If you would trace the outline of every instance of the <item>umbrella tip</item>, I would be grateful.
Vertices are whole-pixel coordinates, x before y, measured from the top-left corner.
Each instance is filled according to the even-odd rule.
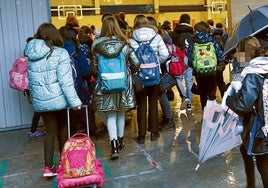
[[[253,9],[251,5],[248,5],[248,9],[250,10],[250,13]]]
[[[199,169],[200,165],[201,164],[197,164],[197,167],[196,165],[195,171],[197,171]]]

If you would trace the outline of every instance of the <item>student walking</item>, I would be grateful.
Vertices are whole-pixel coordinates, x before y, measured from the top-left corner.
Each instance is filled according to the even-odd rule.
[[[160,88],[159,83],[153,85],[147,86],[140,92],[136,94],[137,108],[138,133],[137,142],[142,145],[145,141],[145,138],[147,130],[151,133],[150,138],[151,142],[157,140],[160,136],[159,132],[158,117],[158,102],[160,95]],[[142,15],[137,15],[134,20],[133,33],[131,41],[131,45],[136,51],[138,48],[140,43],[145,42],[145,43],[151,40],[150,46],[152,47],[159,60],[159,63],[165,63],[169,55],[168,50],[161,36],[157,33],[158,31],[156,27],[152,25],[146,16]],[[147,101],[148,103],[148,110],[147,112]],[[149,118],[147,123],[147,117]]]
[[[191,104],[192,102],[192,97],[193,77],[193,68],[189,66],[188,65],[187,50],[190,44],[194,43],[193,42],[194,31],[192,26],[190,24],[191,18],[189,14],[182,14],[179,19],[179,24],[175,27],[173,33],[172,31],[170,35],[174,44],[178,46],[182,51],[185,51],[186,56],[187,60],[186,61],[187,67],[183,75],[177,76],[176,75],[176,79],[178,83],[177,88],[180,94],[181,100],[182,98],[180,109],[181,110],[187,109],[185,110],[190,111],[192,110]],[[185,80],[185,84],[186,90],[184,89],[183,80],[184,78]]]
[[[39,27],[33,39],[26,44],[25,49],[25,56],[28,57],[28,75],[30,96],[33,106],[35,112],[39,112],[42,116],[47,133],[44,140],[44,154],[45,166],[43,174],[43,177],[48,178],[56,175],[56,166],[53,162],[54,151],[56,138],[57,138],[59,145],[59,152],[61,152],[64,144],[67,139],[67,121],[66,108],[69,107],[76,109],[81,109],[81,102],[74,88],[74,81],[72,75],[71,60],[67,51],[63,48],[63,41],[56,27],[50,23],[42,23]]]
[[[207,100],[215,100],[216,98],[217,78],[216,73],[217,68],[217,64],[223,62],[223,53],[219,45],[213,38],[210,34],[211,32],[210,26],[206,22],[202,21],[197,23],[194,27],[195,32],[194,43],[189,46],[187,51],[188,61],[189,66],[192,67],[195,73],[197,84],[200,94],[200,99],[202,111],[206,105]],[[199,72],[196,66],[194,66],[194,62],[198,57],[205,55],[209,55],[208,60],[197,66],[203,66],[201,71],[206,70],[203,72]],[[205,48],[198,52],[194,53],[195,44],[201,44],[205,46]],[[213,63],[213,68],[206,69],[206,65],[212,65]]]
[[[96,111],[103,112],[104,116],[104,121],[107,127],[111,146],[111,152],[110,159],[114,160],[119,158],[119,151],[125,146],[123,136],[124,136],[125,122],[125,112],[136,107],[135,95],[130,72],[138,72],[140,64],[137,58],[133,49],[130,45],[129,39],[125,36],[119,26],[117,21],[115,17],[111,16],[106,16],[103,20],[101,31],[99,38],[94,41],[92,47],[93,51],[93,55],[91,65],[91,73],[97,80],[95,89],[93,95],[93,103],[96,107]],[[103,92],[101,85],[101,73],[99,67],[101,63],[101,59],[107,59],[116,57],[121,55],[123,52],[124,60],[127,66],[126,75],[127,73],[127,87],[125,91],[119,91]],[[109,63],[113,66],[113,62]],[[119,63],[117,60],[115,63]]]

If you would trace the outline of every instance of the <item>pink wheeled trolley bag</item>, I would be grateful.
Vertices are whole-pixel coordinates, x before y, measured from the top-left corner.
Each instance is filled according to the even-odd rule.
[[[68,135],[69,139],[66,142],[62,151],[61,156],[61,162],[59,168],[57,172],[57,177],[56,177],[58,184],[58,188],[68,188],[88,186],[95,187],[101,187],[104,182],[104,172],[103,167],[99,159],[97,159],[95,152],[95,146],[91,138],[90,140],[89,133],[88,109],[87,105],[83,105],[84,110],[85,109],[87,129],[87,134],[81,133],[76,133],[70,137],[70,108],[67,109],[68,125]]]

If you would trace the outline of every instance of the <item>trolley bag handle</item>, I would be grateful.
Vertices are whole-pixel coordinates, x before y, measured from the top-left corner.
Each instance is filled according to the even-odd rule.
[[[86,120],[87,129],[87,133],[88,137],[90,135],[89,128],[88,112],[88,105],[83,105],[80,107],[85,108]],[[70,109],[73,109],[69,107],[67,109],[67,116],[68,130],[68,138],[72,137],[71,136],[70,129]]]

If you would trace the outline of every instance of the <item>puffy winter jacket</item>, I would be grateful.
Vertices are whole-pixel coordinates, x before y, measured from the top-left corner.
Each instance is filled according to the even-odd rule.
[[[154,29],[145,27],[141,27],[141,28],[134,30],[133,33],[132,38],[134,39],[130,39],[131,43],[131,46],[136,50],[139,46],[139,44],[135,41],[144,42],[142,41],[147,41],[151,40],[155,35],[155,37],[151,43],[151,46],[158,56],[160,64],[161,63],[165,63],[169,55],[168,49],[167,48],[161,36],[159,34],[158,35]]]
[[[74,83],[72,75],[72,71],[70,63],[70,57],[68,53],[65,49],[55,46],[51,54],[50,48],[46,44],[44,40],[38,39],[34,39],[27,43],[24,52],[29,60],[28,65],[28,69],[29,89],[34,111],[38,112],[55,111],[64,109],[68,107],[74,108],[82,104],[76,92],[74,87]]]
[[[107,37],[103,37],[99,38],[93,42],[92,48],[93,50],[93,54],[91,66],[90,71],[91,69],[91,74],[97,78],[98,70],[98,53],[108,57],[114,57],[118,55],[122,50],[125,55],[127,65],[132,72],[137,72],[139,69],[140,63],[132,47],[125,42],[120,40],[115,36],[113,36],[112,39]],[[122,111],[130,109],[136,106],[134,90],[132,83],[132,78],[130,72],[128,72],[128,87],[126,91],[118,92],[106,93],[102,93],[98,85],[98,80],[94,91],[93,98],[93,103],[97,111]]]
[[[250,131],[252,127],[254,116],[255,118],[254,108],[261,118],[263,121],[264,119],[264,114],[262,94],[262,88],[264,80],[264,77],[258,74],[252,73],[250,73],[244,78],[241,90],[236,94],[233,96],[228,96],[226,100],[226,103],[228,107],[240,116],[242,116],[244,120],[244,124],[243,128],[244,128],[242,135],[243,144],[244,144],[247,149],[248,147],[250,136]],[[256,154],[268,153],[268,141],[266,138],[266,142],[256,142],[255,140],[254,144],[253,153]],[[266,74],[265,77],[268,77],[268,74]]]

